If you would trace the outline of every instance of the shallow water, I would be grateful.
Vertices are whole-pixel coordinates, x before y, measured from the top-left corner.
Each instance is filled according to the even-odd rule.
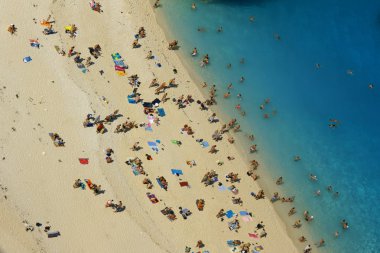
[[[322,252],[378,252],[377,247],[380,243],[379,218],[376,214],[380,213],[379,200],[379,185],[380,131],[380,59],[380,1],[324,0],[317,1],[241,0],[237,1],[217,0],[202,1],[188,0],[161,0],[163,7],[158,12],[167,16],[171,35],[180,40],[180,52],[188,52],[186,60],[198,71],[205,80],[218,86],[220,98],[226,91],[227,83],[233,82],[232,97],[227,100],[220,99],[222,108],[232,116],[237,117],[236,104],[240,103],[247,116],[243,120],[244,129],[254,133],[266,168],[274,178],[284,176],[285,184],[274,189],[286,195],[296,195],[296,205],[300,214],[307,209],[316,219],[305,226],[311,230],[314,242],[323,237],[328,243]],[[212,61],[208,67],[201,68],[198,63],[206,52]],[[340,193],[338,198],[326,191],[326,186],[331,184]],[[349,230],[343,232],[339,222],[345,218],[350,224]],[[329,119],[338,119],[341,123],[335,128],[329,128]],[[258,108],[266,97],[272,101],[262,111]],[[189,55],[194,47],[198,48],[200,56],[193,58]],[[314,183],[307,178],[310,173],[316,174],[319,180]],[[298,162],[292,161],[295,154],[301,155],[302,160]],[[333,233],[337,230],[341,233],[340,238],[334,240]],[[321,188],[322,195],[318,198],[312,193]],[[198,10],[191,10],[191,2],[196,2]],[[244,96],[241,101],[235,97],[239,92]],[[240,76],[245,76],[245,82],[239,83]],[[375,84],[374,90],[368,87],[369,82]],[[216,32],[218,26],[224,27],[222,32]],[[252,14],[255,18],[254,23],[248,20]],[[197,32],[198,27],[204,28],[205,32]],[[269,119],[262,118],[265,113],[269,115]],[[244,57],[244,65],[238,62]],[[225,66],[232,63],[231,70]],[[316,68],[317,62],[321,68]]]

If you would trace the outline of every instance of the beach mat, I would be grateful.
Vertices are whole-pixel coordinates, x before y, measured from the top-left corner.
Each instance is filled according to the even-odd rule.
[[[29,56],[25,57],[24,56],[23,61],[24,63],[28,63],[28,62],[32,61],[32,58]]]
[[[234,216],[235,214],[232,210],[228,210],[225,214],[227,218],[230,218]]]
[[[60,236],[60,232],[58,231],[49,231],[51,232],[47,232],[47,234],[48,238],[52,238]]]
[[[174,175],[183,175],[183,171],[181,170],[175,169],[171,169],[171,173]]]
[[[207,141],[203,141],[201,144],[203,148],[209,147],[209,143]]]
[[[190,187],[188,182],[186,181],[181,181],[183,182],[179,182],[179,183],[181,187],[186,187],[184,186],[189,187]]]
[[[165,110],[163,108],[159,108],[157,109],[158,115],[158,116],[163,117],[166,115]]]
[[[89,159],[87,158],[79,158],[79,162],[82,164],[84,164],[84,165],[89,163]]]

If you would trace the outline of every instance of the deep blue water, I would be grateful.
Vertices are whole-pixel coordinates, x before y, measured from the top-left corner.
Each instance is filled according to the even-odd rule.
[[[301,214],[306,209],[316,218],[313,222],[304,226],[312,231],[312,242],[324,238],[327,244],[323,252],[379,252],[380,236],[379,172],[380,144],[380,1],[326,0],[313,1],[297,0],[282,1],[278,0],[211,0],[207,1],[191,0],[161,0],[163,7],[157,13],[167,16],[171,35],[180,40],[180,51],[188,55],[187,60],[206,80],[217,85],[221,107],[232,116],[237,117],[236,104],[240,103],[247,114],[243,121],[244,129],[255,134],[261,156],[274,181],[280,175],[284,176],[285,184],[276,188],[281,194],[296,195],[296,206]],[[205,68],[200,68],[199,63],[201,56],[190,58],[192,47],[197,47],[201,55],[209,54],[212,63]],[[232,96],[227,101],[222,98],[228,82],[233,82]],[[326,186],[331,184],[341,195],[337,198],[326,191]],[[345,218],[350,224],[349,230],[343,232],[339,222]],[[331,118],[338,119],[341,123],[334,129],[327,127]],[[258,108],[265,98],[270,98],[270,102],[263,111]],[[317,174],[319,181],[314,183],[307,178],[310,173]],[[294,154],[299,154],[303,159],[297,163],[293,161]],[[318,198],[312,193],[321,188],[322,195]],[[239,92],[244,96],[241,102],[235,97]],[[191,2],[197,3],[197,10],[191,10]],[[337,240],[333,235],[337,229],[341,234]],[[242,75],[246,78],[244,83],[238,83]],[[223,32],[216,32],[218,26],[223,26]],[[248,20],[252,14],[255,18],[254,23]],[[374,90],[368,87],[368,83],[374,83]],[[268,113],[269,119],[263,119],[263,113]],[[204,28],[205,32],[197,32],[198,27]],[[275,39],[274,34],[279,34],[280,40]],[[245,64],[238,63],[243,56]],[[347,73],[348,68],[352,70],[352,75]],[[230,62],[233,68],[226,69]],[[320,68],[316,69],[316,63],[320,64]],[[294,222],[295,216],[288,223]]]

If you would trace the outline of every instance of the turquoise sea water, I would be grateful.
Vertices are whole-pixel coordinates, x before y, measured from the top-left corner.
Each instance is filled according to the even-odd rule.
[[[306,209],[316,218],[312,223],[303,225],[313,233],[309,243],[324,238],[327,243],[322,252],[379,252],[380,241],[379,218],[380,140],[380,1],[326,0],[313,1],[297,0],[284,1],[276,0],[161,0],[162,7],[157,14],[167,16],[170,35],[180,41],[180,51],[188,56],[186,60],[209,82],[217,84],[220,106],[232,116],[239,117],[234,107],[239,102],[248,115],[242,120],[245,131],[255,133],[261,157],[273,180],[282,175],[286,184],[274,189],[285,195],[296,195],[296,205],[299,216]],[[208,67],[201,68],[198,63],[206,52],[212,61]],[[229,82],[233,82],[232,97],[225,101],[222,97]],[[330,184],[339,193],[339,197],[335,197],[325,189]],[[346,219],[351,227],[344,232],[340,225],[341,219]],[[329,119],[338,119],[341,123],[335,128],[329,128]],[[189,55],[194,47],[198,48],[200,56],[193,58]],[[259,107],[267,97],[272,101],[261,111]],[[318,181],[313,183],[307,178],[310,173],[317,175]],[[294,162],[292,157],[297,154],[303,158],[300,162]],[[335,240],[333,234],[337,229],[341,236]],[[197,10],[191,10],[191,2],[197,3]],[[312,193],[321,189],[321,196],[317,197]],[[235,97],[239,92],[244,96],[241,101]],[[249,16],[255,16],[255,22],[249,22]],[[223,26],[223,32],[216,32],[218,26]],[[241,76],[245,77],[244,83],[238,83]],[[292,225],[296,216],[286,222]],[[269,114],[269,119],[264,119],[263,113]],[[373,83],[375,87],[371,90],[368,83]],[[239,62],[243,56],[245,60],[244,65]],[[231,70],[225,66],[232,63]],[[198,26],[206,31],[197,31]]]

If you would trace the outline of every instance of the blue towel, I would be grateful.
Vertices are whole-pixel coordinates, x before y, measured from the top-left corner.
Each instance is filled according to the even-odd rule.
[[[173,175],[178,174],[179,175],[183,175],[183,174],[182,170],[172,169],[171,170],[171,171]]]
[[[28,57],[23,58],[23,62],[26,63],[32,61],[32,58],[30,56],[26,56]]]
[[[161,117],[165,116],[166,114],[163,108],[158,108],[157,111],[158,111],[158,115]]]
[[[161,188],[165,188],[164,187],[159,179],[160,178],[156,178],[157,183],[159,184]]]
[[[125,64],[123,60],[114,60],[115,65],[122,66],[120,67],[125,67]]]
[[[227,218],[229,218],[233,217],[235,213],[231,210],[229,210],[225,213]]]
[[[156,142],[148,142],[148,144],[151,148],[151,145],[153,147],[157,147],[157,146]]]
[[[153,129],[149,126],[145,127],[146,132],[147,131],[151,131],[152,133]]]
[[[249,213],[245,211],[241,211],[238,213],[242,216],[248,216],[249,214]]]
[[[208,147],[209,145],[210,144],[206,141],[203,141],[201,144],[203,147],[204,148]]]

